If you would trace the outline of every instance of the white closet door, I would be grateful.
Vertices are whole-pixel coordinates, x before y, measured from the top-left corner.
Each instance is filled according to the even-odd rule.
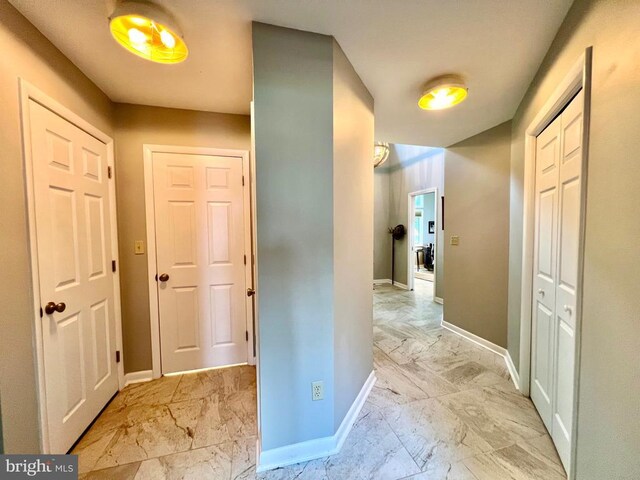
[[[581,90],[559,116],[538,136],[536,153],[535,224],[535,235],[532,328],[531,397],[553,439],[565,469],[569,468],[573,420],[575,351],[576,345],[576,310],[579,267],[579,249],[582,176],[583,94]]]
[[[115,355],[116,345],[113,274],[111,270],[112,251],[106,145],[34,101],[29,101],[31,148],[33,167],[40,297],[43,310],[42,327],[48,432],[51,453],[66,453],[118,389],[118,381]],[[56,309],[45,308],[50,302]]]
[[[561,144],[561,118],[557,117],[537,138],[536,158],[534,264],[532,330],[531,396],[547,429],[551,431],[553,387],[554,325],[555,319],[557,272],[556,266],[557,236],[558,186]]]
[[[553,408],[553,421],[551,433],[559,454],[567,469],[569,462],[573,424],[575,345],[575,333],[576,297],[578,281],[579,238],[580,227],[582,168],[583,110],[583,95],[582,90],[573,100],[561,115],[562,131],[562,147],[558,188],[559,198],[556,301],[555,366],[555,386]]]
[[[153,153],[153,166],[158,281],[162,371],[166,373],[229,365],[247,362],[246,287],[244,259],[244,243],[245,239],[242,158],[170,153]]]

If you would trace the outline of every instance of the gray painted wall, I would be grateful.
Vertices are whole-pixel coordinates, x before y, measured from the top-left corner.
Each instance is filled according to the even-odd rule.
[[[373,176],[371,170],[373,135],[373,100],[332,37],[253,23],[255,137],[257,194],[259,363],[261,438],[263,451],[318,438],[332,436],[372,369],[372,294]],[[324,381],[324,401],[311,401],[311,382]]]
[[[375,171],[383,169],[388,176],[389,185],[388,190],[388,212],[387,229],[398,224],[402,224],[408,227],[408,197],[409,193],[429,188],[438,188],[438,197],[444,196],[445,187],[444,176],[444,149],[407,145],[391,144],[389,159],[384,167],[380,167]],[[388,270],[376,269],[376,279],[391,278],[391,245],[390,236],[384,228],[376,228],[375,243],[376,257],[381,253],[381,257],[376,259],[376,265],[389,265]],[[406,285],[408,280],[407,271],[408,235],[402,240],[396,242],[396,254],[395,277],[398,282]],[[445,293],[444,276],[445,270],[443,248],[439,248],[436,253],[436,297],[444,298]],[[437,230],[439,246],[443,245],[444,238],[442,228],[442,219],[439,218]],[[383,182],[376,180],[376,186],[380,191],[376,190],[376,204],[380,201],[378,197],[384,195]],[[376,223],[381,225],[384,219],[380,218],[384,211],[381,207],[376,210]],[[388,277],[377,276],[388,272]],[[376,172],[376,176],[384,174]]]
[[[577,0],[569,12],[513,120],[511,155],[511,212],[509,298],[509,351],[515,362],[519,357],[519,320],[522,230],[522,206],[524,143],[524,131],[550,95],[588,46],[593,46],[593,77],[587,189],[582,335],[578,422],[577,479],[640,479],[640,407],[640,297],[636,291],[640,282],[640,255],[637,248],[640,235],[640,162],[637,157],[640,150],[640,43],[640,4],[636,1],[614,0]]]
[[[507,122],[447,148],[445,155],[445,186],[447,193],[445,212],[445,238],[444,253],[446,261],[445,289],[447,294],[444,310],[444,320],[503,347],[507,347],[507,310],[509,215],[509,188],[511,123]],[[449,240],[452,235],[460,236],[459,246],[452,246]]]
[[[334,225],[334,366],[335,396],[334,429],[337,430],[371,372],[373,363],[373,292],[371,287],[373,248],[373,170],[372,165],[374,138],[374,104],[373,99],[338,44],[334,40],[333,81],[333,113],[334,157],[333,161]]]
[[[108,98],[7,1],[0,1],[0,42],[3,54],[0,70],[0,173],[3,183],[0,194],[0,254],[0,269],[3,273],[3,287],[0,291],[0,303],[2,310],[0,317],[0,389],[2,393],[1,405],[4,434],[4,447],[7,453],[39,453],[39,432],[33,335],[34,315],[27,222],[18,79],[23,78],[106,133],[112,135],[112,106]]]
[[[253,28],[255,138],[257,206],[259,357],[260,405],[262,449],[267,450],[311,439],[333,435],[334,422],[333,359],[334,276],[333,269],[333,42],[331,37],[254,23]],[[324,381],[326,398],[322,401],[311,401],[311,381]]]

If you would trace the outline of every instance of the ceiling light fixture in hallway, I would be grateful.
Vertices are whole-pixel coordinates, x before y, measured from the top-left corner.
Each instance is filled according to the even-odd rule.
[[[422,109],[427,110],[440,110],[452,107],[460,103],[466,99],[469,90],[461,76],[453,74],[449,74],[433,78],[424,85],[422,94],[418,102],[418,106]]]
[[[188,49],[172,17],[159,7],[151,3],[135,1],[125,1],[118,4],[110,18],[110,28],[113,38],[128,51],[142,58],[159,63],[172,64],[184,61],[188,55]]]

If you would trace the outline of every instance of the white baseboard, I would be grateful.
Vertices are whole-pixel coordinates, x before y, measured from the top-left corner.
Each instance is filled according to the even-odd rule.
[[[439,297],[434,296],[434,302],[442,305],[444,304],[444,299]]]
[[[391,279],[374,279],[373,282],[374,285],[388,284],[392,283]],[[405,284],[398,282],[399,281],[394,281],[394,285],[398,287],[403,289],[408,290],[408,286]]]
[[[459,327],[442,320],[442,327],[447,329],[482,347],[487,349],[503,357],[512,380],[517,390],[520,391],[520,382],[518,373],[509,354],[508,350]]]
[[[372,370],[357,396],[342,421],[339,428],[334,435],[336,438],[337,452],[340,451],[370,393],[377,379],[375,375],[375,371]]]
[[[505,356],[505,361],[510,374],[512,380],[517,390],[521,391],[520,386],[520,380],[518,372],[509,353],[507,349]]]
[[[263,452],[259,441],[257,445],[258,450],[256,472],[262,472],[335,454],[340,451],[376,380],[375,372],[372,371],[360,391],[335,434],[331,436],[298,443],[264,451]]]
[[[455,325],[451,324],[443,320],[442,321],[442,327],[443,327],[495,353],[504,357],[506,353],[506,349],[478,336],[459,327]]]
[[[152,370],[147,370],[145,371],[132,372],[125,374],[125,386],[136,383],[151,381],[153,378],[153,374]]]

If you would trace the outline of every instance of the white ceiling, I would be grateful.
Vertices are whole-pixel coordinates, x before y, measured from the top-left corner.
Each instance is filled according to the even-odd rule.
[[[183,32],[191,53],[186,62],[176,65],[153,64],[128,53],[111,39],[107,20],[116,0],[9,0],[20,11],[114,101],[218,112],[248,114],[252,91],[251,56],[251,20],[334,35],[375,99],[376,139],[396,143],[436,146],[447,146],[510,119],[532,79],[573,0],[188,0],[155,0],[174,14]],[[435,112],[421,111],[416,104],[422,84],[431,77],[446,73],[460,73],[467,78],[469,97],[464,103],[450,110]]]

